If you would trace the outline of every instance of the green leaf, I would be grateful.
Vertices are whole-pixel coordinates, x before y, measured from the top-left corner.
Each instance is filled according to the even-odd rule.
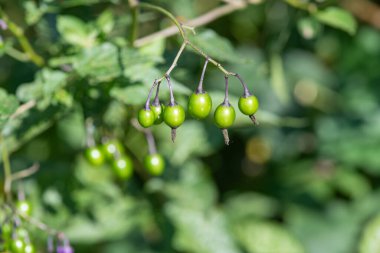
[[[250,219],[260,217],[271,217],[275,215],[278,211],[279,206],[277,202],[273,199],[264,195],[257,193],[242,193],[232,197],[228,198],[224,205],[224,209],[225,209],[229,219],[234,220],[239,220]]]
[[[39,72],[38,72],[34,81],[30,83],[26,83],[21,85],[17,90],[17,94],[18,98],[22,101],[28,101],[42,98],[46,97],[48,100],[52,99],[53,94],[62,88],[66,85],[66,73],[60,71],[47,69],[43,69]]]
[[[106,34],[110,33],[113,29],[115,24],[113,14],[111,10],[105,10],[98,18],[96,21],[97,27],[99,29],[105,34]]]
[[[62,36],[68,43],[82,47],[91,47],[95,44],[97,35],[97,31],[89,26],[79,19],[73,16],[59,16],[57,23],[57,28],[59,32]]]
[[[26,19],[27,24],[30,25],[36,24],[41,18],[44,14],[44,10],[45,12],[46,8],[39,8],[35,2],[31,1],[25,1],[24,4]]]
[[[379,253],[380,251],[380,243],[379,245],[380,237],[380,215],[378,215],[378,216],[369,221],[365,228],[359,244],[359,252],[362,253]]]
[[[357,29],[357,23],[355,19],[352,15],[351,13],[340,8],[334,7],[329,7],[327,8],[319,11],[313,14],[320,21],[325,24],[342,30],[350,34],[351,35],[355,34],[355,33]]]
[[[119,87],[115,87],[111,89],[110,95],[114,98],[123,103],[129,105],[143,105],[146,99],[147,99],[147,95],[149,91],[148,88],[141,85],[130,85],[130,86],[123,88]]]
[[[109,43],[104,43],[104,44],[90,48],[84,49],[81,54],[79,54],[77,59],[73,65],[74,69],[82,76],[85,77],[89,76],[92,77],[98,81],[108,81],[113,79],[121,75],[122,71],[122,67],[119,62],[118,57],[118,51],[117,47]]]
[[[240,223],[236,228],[237,239],[244,248],[250,253],[274,253],[278,252],[287,253],[301,253],[305,252],[303,246],[296,240],[292,234],[278,224],[270,222],[258,221],[249,221],[251,222]]]
[[[207,210],[214,205],[216,200],[217,194],[216,188],[211,179],[207,174],[202,168],[202,164],[193,160],[194,161],[188,160],[187,161],[184,166],[182,166],[179,172],[179,179],[176,183],[167,184],[164,190],[166,194],[176,205],[180,205],[188,208],[200,210]],[[199,198],[200,195],[203,198]]]
[[[235,245],[227,229],[227,225],[224,216],[220,211],[214,210],[210,210],[206,213],[174,205],[169,205],[166,210],[168,215],[173,222],[176,229],[176,232],[174,236],[174,248],[179,251],[203,253],[238,253],[240,252]]]
[[[19,103],[16,97],[7,93],[4,89],[0,88],[0,102],[1,100],[0,107],[0,131],[4,126],[5,124],[8,120],[11,115],[15,112],[18,107]]]

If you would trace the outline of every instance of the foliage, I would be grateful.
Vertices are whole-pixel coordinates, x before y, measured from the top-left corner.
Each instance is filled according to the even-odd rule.
[[[40,165],[39,172],[12,183],[12,198],[17,199],[17,192],[24,191],[33,208],[32,217],[65,234],[77,252],[118,252],[275,253],[320,252],[343,253],[378,253],[379,215],[380,136],[379,123],[380,117],[378,89],[380,61],[380,34],[368,24],[360,23],[346,10],[330,1],[243,1],[243,8],[195,30],[195,34],[185,27],[190,42],[231,71],[239,73],[261,103],[256,117],[260,124],[254,127],[249,117],[238,112],[238,101],[242,93],[239,81],[231,76],[229,98],[236,111],[236,120],[230,130],[230,146],[224,146],[222,135],[210,116],[201,122],[186,115],[186,121],[178,128],[176,142],[171,142],[170,128],[162,124],[151,127],[157,143],[157,150],[165,159],[166,166],[162,176],[150,176],[144,167],[144,158],[148,153],[148,145],[143,133],[131,124],[144,104],[153,81],[163,76],[178,52],[183,38],[176,36],[165,38],[159,37],[140,47],[133,46],[130,39],[134,25],[133,11],[126,0],[92,0],[39,1],[24,0],[0,4],[0,17],[7,25],[6,30],[0,30],[0,118],[2,165],[6,169],[8,152],[13,175],[36,163]],[[117,138],[133,161],[135,174],[128,181],[115,178],[110,162],[95,167],[84,156],[89,140],[89,132],[96,144]],[[197,51],[189,48],[181,56],[171,76],[177,103],[186,109],[188,99],[198,84],[204,61]],[[153,1],[146,1],[169,10],[181,21],[197,17],[226,3],[217,0],[203,1]],[[212,112],[224,100],[224,74],[209,63],[203,86],[212,99]],[[159,13],[141,8],[138,18],[138,35],[142,37],[168,26],[170,21]],[[25,216],[22,220],[39,252],[43,252],[50,231],[41,231]],[[164,80],[160,88],[160,101],[166,104],[169,100],[169,91]],[[8,218],[4,200],[0,214],[2,223]]]

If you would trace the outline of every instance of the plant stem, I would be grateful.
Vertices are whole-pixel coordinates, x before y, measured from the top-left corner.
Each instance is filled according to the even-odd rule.
[[[18,214],[17,215],[29,223],[33,225],[39,229],[48,233],[49,234],[53,235],[57,235],[62,233],[50,227],[46,224],[32,217],[25,214],[26,213],[21,212],[16,208],[13,205],[7,204],[4,205],[12,211],[12,213]]]
[[[136,119],[132,119],[131,121],[131,125],[137,130],[141,132],[145,135],[148,145],[149,154],[156,154],[157,152],[156,144],[154,138],[154,137],[151,130],[150,129],[146,129],[141,127]]]
[[[21,27],[19,27],[16,23],[12,22],[4,12],[0,9],[0,16],[6,23],[11,33],[16,37],[27,57],[35,64],[40,67],[44,65],[44,59],[36,53],[28,40],[24,34],[24,32]]]
[[[164,77],[166,78],[169,89],[170,95],[170,104],[168,105],[173,106],[175,105],[175,97],[174,99],[173,89],[171,84],[170,77],[171,76],[167,75]]]
[[[155,80],[152,86],[149,91],[147,99],[145,104],[145,108],[143,109],[147,110],[150,110],[150,101],[153,89],[157,86],[158,82],[157,84],[157,80]]]
[[[236,74],[235,77],[240,81],[242,85],[244,90],[243,97],[247,97],[251,95],[251,93],[249,91],[247,86],[239,74]]]
[[[200,16],[188,21],[182,26],[183,28],[192,27],[191,31],[195,27],[201,26],[211,22],[225,15],[227,15],[235,11],[240,10],[246,8],[249,4],[245,1],[241,1],[243,2],[238,4],[236,3],[230,3],[216,8]],[[141,38],[137,39],[135,42],[135,47],[140,47],[149,43],[157,39],[165,38],[176,34],[178,31],[177,27],[174,25],[164,29]]]
[[[168,70],[165,72],[164,76],[161,77],[158,81],[160,82],[165,78],[167,77],[165,76],[169,76],[173,69],[177,66],[178,62],[178,61],[186,46],[188,42],[184,41],[186,42],[183,42],[177,54]]]
[[[12,173],[10,163],[9,156],[7,148],[7,145],[5,145],[4,140],[1,136],[0,138],[0,142],[2,142],[3,143],[2,148],[2,155],[4,174],[4,194],[6,202],[11,201],[11,195],[12,177]]]
[[[165,9],[161,7],[152,4],[144,3],[139,3],[138,6],[142,8],[154,10],[160,12],[169,18],[177,27],[181,36],[181,37],[185,39],[186,37],[185,31],[183,29],[181,25],[178,21],[174,16],[174,15]]]
[[[210,58],[206,58],[206,59],[202,72],[200,80],[198,87],[196,91],[197,94],[205,92],[203,90],[203,85],[204,77],[206,70],[209,59]]]
[[[228,95],[229,97],[228,90],[228,76],[225,76],[225,95],[223,103],[225,106],[230,106],[229,100]]]
[[[130,41],[130,45],[133,46],[136,39],[137,39],[138,35],[138,21],[139,11],[138,4],[138,0],[129,0],[129,5],[131,9],[132,22],[131,25],[129,41]]]
[[[157,86],[156,93],[153,103],[154,106],[160,106],[159,95],[160,83],[158,83]]]
[[[234,76],[237,74],[226,70],[220,63],[210,57],[199,48],[190,41],[189,40],[182,26],[179,22],[174,16],[173,14],[166,10],[161,7],[154,5],[145,3],[141,3],[140,2],[139,7],[143,8],[150,9],[160,12],[166,16],[174,23],[178,30],[183,40],[183,43],[181,49],[179,53],[188,45],[195,50],[195,52],[207,59],[221,71],[226,75],[228,76],[232,75]],[[171,71],[175,66],[173,63],[171,67],[169,70]],[[162,80],[164,78],[162,78],[158,80]]]

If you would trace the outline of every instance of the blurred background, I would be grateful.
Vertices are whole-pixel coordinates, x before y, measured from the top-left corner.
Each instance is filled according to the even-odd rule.
[[[236,123],[229,129],[231,144],[225,147],[221,131],[214,125],[212,115],[204,121],[193,120],[188,114],[185,122],[177,131],[177,141],[173,144],[170,138],[170,128],[163,124],[152,127],[159,153],[165,158],[166,166],[163,176],[153,177],[146,173],[142,162],[149,149],[144,136],[129,124],[144,103],[153,80],[161,76],[168,69],[182,42],[181,36],[162,37],[158,36],[134,47],[130,44],[132,16],[129,2],[121,0],[19,0],[15,1],[1,0],[1,18],[8,27],[0,31],[0,80],[2,148],[9,152],[13,173],[25,169],[38,162],[40,169],[33,175],[13,183],[14,199],[21,188],[33,207],[31,216],[66,234],[76,252],[181,253],[321,253],[380,252],[380,115],[379,104],[380,62],[379,3],[365,0],[341,1],[327,0],[249,1],[187,0],[165,1],[159,0],[145,1],[167,9],[183,23],[224,7],[230,11],[197,28],[195,36],[187,29],[191,41],[230,70],[239,73],[260,101],[257,126],[238,111],[237,102],[243,91],[237,80],[231,78],[230,99],[237,112]],[[129,180],[117,180],[108,163],[97,167],[90,164],[84,157],[87,118],[93,119],[95,141],[100,144],[105,138],[118,139],[134,161],[135,173]],[[198,84],[204,59],[189,49],[184,52],[172,74],[174,90],[177,102],[186,107],[188,98]],[[170,20],[158,12],[142,8],[138,17],[138,37],[142,38],[171,25]],[[224,74],[209,63],[203,86],[212,97],[214,110],[224,99]],[[40,231],[26,220],[22,223],[39,252],[45,252],[48,234]],[[16,117],[10,117],[21,104],[30,106]],[[37,56],[22,46],[23,37],[29,41]],[[160,95],[161,101],[168,103],[168,90],[163,86]],[[14,32],[10,21],[25,30],[21,36]],[[2,208],[0,218],[3,222],[9,214]]]

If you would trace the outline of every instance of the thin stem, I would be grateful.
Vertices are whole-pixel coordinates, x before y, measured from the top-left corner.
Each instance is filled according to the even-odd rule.
[[[223,104],[227,106],[229,106],[230,105],[228,95],[229,97],[228,86],[228,76],[225,76],[225,95]]]
[[[234,76],[240,81],[243,87],[244,91],[243,96],[246,97],[250,96],[251,94],[248,89],[247,85],[246,84],[243,80],[239,74],[235,74]]]
[[[141,127],[136,119],[132,119],[131,121],[131,125],[137,130],[140,132],[144,133],[145,136],[147,141],[148,145],[149,154],[156,154],[157,152],[156,144],[154,138],[154,137],[151,130],[150,129],[146,129]]]
[[[7,201],[11,201],[11,193],[12,177],[12,173],[11,168],[7,146],[4,142],[4,138],[0,137],[0,141],[3,142],[2,149],[3,168],[4,170],[4,190],[5,200]]]
[[[46,224],[34,218],[27,215],[23,212],[20,211],[12,205],[8,204],[4,204],[4,207],[9,208],[12,213],[13,214],[17,214],[17,216],[22,218],[24,220],[33,225],[39,229],[48,233],[49,234],[54,235],[58,235],[60,232],[50,227]]]
[[[177,66],[178,62],[179,59],[184,50],[185,49],[188,42],[184,41],[186,42],[183,42],[178,52],[177,53],[177,54],[168,70],[166,71],[164,76],[159,79],[159,81],[162,81],[165,77],[170,75],[173,69]]]
[[[138,0],[129,0],[129,5],[131,9],[131,13],[132,19],[130,33],[129,42],[130,40],[130,45],[134,46],[134,43],[138,36],[138,21],[139,11],[138,4]]]
[[[160,83],[157,84],[157,85],[155,97],[153,103],[154,106],[160,106],[159,95]]]
[[[10,32],[16,37],[22,48],[25,53],[30,60],[38,66],[40,66],[40,67],[44,65],[44,59],[36,53],[28,40],[24,34],[24,32],[21,27],[19,27],[16,23],[12,22],[4,12],[0,9],[0,17],[4,20],[7,25]]]
[[[5,50],[5,52],[6,54],[15,59],[21,62],[25,62],[29,61],[29,57],[24,53],[12,47],[10,47]]]
[[[40,166],[39,164],[35,164],[30,167],[24,170],[14,173],[11,177],[12,181],[16,181],[30,176],[37,172]]]
[[[146,3],[139,3],[139,7],[140,7],[153,10],[160,12],[169,18],[177,27],[182,38],[186,39],[186,35],[184,30],[182,27],[182,26],[174,16],[174,15],[165,9],[161,7],[154,5]]]
[[[202,93],[204,92],[203,89],[203,85],[204,77],[206,70],[209,59],[208,57],[207,57],[203,68],[200,80],[198,87],[196,91],[197,95],[198,93]]]
[[[173,106],[175,105],[175,97],[174,99],[173,89],[171,84],[170,77],[171,76],[167,75],[164,77],[166,78],[169,89],[170,95],[170,104],[168,105]]]
[[[237,4],[235,0],[234,3],[223,5],[209,11],[193,19],[186,22],[182,25],[182,28],[192,27],[191,31],[195,27],[201,26],[209,23],[221,17],[229,14],[235,11],[243,9],[248,6],[248,1],[240,1]],[[137,47],[140,47],[150,43],[151,42],[160,39],[166,38],[174,35],[178,33],[178,29],[176,25],[171,26],[162,30],[143,37],[136,40],[134,45]]]
[[[157,80],[155,80],[152,86],[149,91],[147,99],[145,105],[144,109],[146,110],[150,110],[150,101],[153,89],[155,88],[158,83],[157,84]]]
[[[228,76],[233,75],[237,75],[233,72],[227,71],[220,63],[213,59],[205,53],[199,48],[189,41],[187,43],[190,47],[194,49],[196,53],[197,53],[205,58],[209,58],[209,62],[213,64],[215,66],[222,72],[226,75]]]
[[[94,135],[95,129],[92,118],[87,118],[86,121],[86,143],[87,147],[91,147],[95,146],[95,142]]]

